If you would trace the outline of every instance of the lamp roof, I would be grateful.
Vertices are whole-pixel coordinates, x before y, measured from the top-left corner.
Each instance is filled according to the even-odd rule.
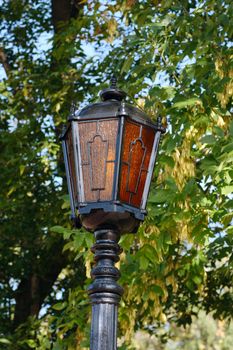
[[[128,117],[136,122],[144,124],[161,131],[164,134],[165,130],[161,125],[159,119],[157,122],[153,122],[149,116],[143,111],[139,108],[131,104],[124,102],[127,95],[124,91],[117,88],[116,85],[116,78],[112,76],[110,87],[103,90],[100,93],[101,102],[91,104],[87,106],[80,110],[73,110],[73,112],[69,118],[69,121],[76,120],[90,120],[108,118],[119,117],[123,116]]]

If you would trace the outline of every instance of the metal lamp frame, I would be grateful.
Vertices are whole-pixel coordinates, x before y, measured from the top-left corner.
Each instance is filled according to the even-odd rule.
[[[68,188],[72,214],[72,218],[76,217],[76,207],[78,210],[79,214],[88,214],[93,210],[98,209],[102,209],[106,212],[123,212],[127,211],[133,214],[137,220],[143,221],[147,213],[146,209],[146,205],[155,162],[156,160],[161,133],[164,133],[164,129],[161,125],[159,119],[156,123],[152,123],[146,114],[142,111],[122,101],[114,101],[112,100],[99,103],[92,104],[70,116],[69,120],[70,124],[62,136],[62,144],[65,162],[65,166],[67,175]],[[78,122],[103,120],[107,119],[110,120],[119,118],[116,151],[116,160],[115,164],[113,188],[112,199],[107,201],[88,202],[84,200],[84,184],[83,180],[79,137]],[[124,123],[127,118],[139,124],[148,126],[156,131],[149,166],[149,168],[143,192],[141,204],[139,208],[126,204],[119,200],[118,195],[119,176],[121,163],[122,144],[124,128]],[[72,139],[74,150],[75,173],[77,182],[76,187],[78,190],[78,201],[75,201],[73,195],[73,186],[69,169],[69,161],[67,153],[66,138],[67,133],[70,127],[72,128]]]

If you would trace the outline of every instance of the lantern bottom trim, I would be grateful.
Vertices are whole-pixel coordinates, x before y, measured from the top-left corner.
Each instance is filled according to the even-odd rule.
[[[93,210],[97,209],[101,209],[105,212],[118,212],[122,213],[126,212],[126,211],[131,213],[134,214],[135,218],[141,221],[143,221],[144,220],[146,215],[147,215],[147,211],[146,210],[137,208],[123,203],[119,201],[115,201],[113,202],[107,202],[79,203],[78,212],[81,214],[88,214]]]
[[[111,228],[116,230],[122,234],[127,233],[136,233],[139,226],[140,222],[144,220],[146,212],[145,210],[138,209],[121,203],[117,204],[114,200],[114,202],[106,202],[88,203],[84,206],[79,206],[78,211],[79,212],[82,225],[85,229],[91,232],[101,228],[108,229],[106,228]]]

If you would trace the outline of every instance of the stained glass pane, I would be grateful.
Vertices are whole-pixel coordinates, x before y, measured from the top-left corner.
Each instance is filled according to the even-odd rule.
[[[151,155],[155,133],[154,129],[129,120],[126,120],[124,129],[123,140],[121,164],[120,174],[119,193],[119,198],[121,201],[136,207],[140,207],[144,188],[148,171],[149,163]]]
[[[113,191],[113,185],[116,156],[116,144],[118,129],[118,120],[116,119],[106,120],[102,120],[79,122],[79,135],[81,162],[81,166],[83,177],[85,202],[94,202],[110,200],[112,199]]]

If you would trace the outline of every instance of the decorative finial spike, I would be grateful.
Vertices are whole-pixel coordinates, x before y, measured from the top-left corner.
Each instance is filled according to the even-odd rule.
[[[162,119],[160,114],[157,118],[157,123],[160,128],[161,126]]]
[[[72,117],[73,115],[74,117],[76,109],[76,105],[74,101],[71,103],[70,112]]]
[[[163,119],[160,114],[157,118],[157,126],[158,128],[161,132],[163,135],[166,131],[166,127],[162,124],[164,123],[162,123]]]
[[[111,88],[115,89],[117,84],[117,80],[116,75],[112,75],[111,79],[110,80],[110,88]]]

